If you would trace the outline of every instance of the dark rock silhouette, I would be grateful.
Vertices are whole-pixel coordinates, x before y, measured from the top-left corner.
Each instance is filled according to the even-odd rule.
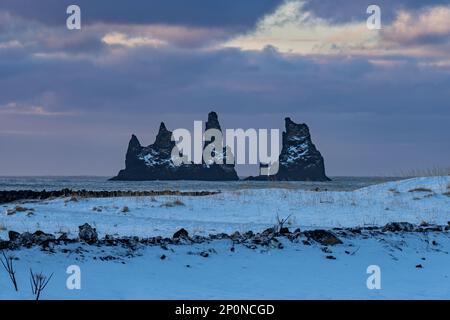
[[[48,191],[18,190],[0,191],[0,204],[26,200],[41,200],[52,199],[60,197],[69,197],[64,201],[71,202],[77,202],[79,198],[101,198],[122,197],[163,196],[161,195],[180,196],[202,196],[213,195],[219,193],[218,191],[173,191],[169,190],[151,191],[122,191],[118,190],[114,191],[103,191],[81,190],[61,189],[63,190]],[[33,209],[29,209],[18,206],[10,209],[15,215],[19,210],[21,212],[26,211],[33,212]]]
[[[327,181],[331,180],[325,174],[324,160],[321,154],[312,142],[310,133],[307,125],[294,123],[290,118],[285,118],[285,131],[282,137],[282,149],[279,158],[279,169],[277,173],[273,175],[263,175],[247,178],[247,180],[270,180],[293,181]]]
[[[133,134],[129,143],[125,162],[126,168],[120,171],[118,175],[110,180],[138,181],[153,180],[192,180],[215,181],[230,181],[239,179],[236,172],[233,164],[221,164],[209,163],[195,164],[193,163],[176,166],[172,160],[172,150],[176,145],[172,139],[172,132],[167,129],[164,123],[161,123],[155,142],[147,147],[142,147],[136,136]],[[206,124],[206,129],[214,129],[221,130],[216,112],[210,112]],[[224,148],[222,157],[233,155]],[[205,148],[215,141],[207,141],[204,146]]]

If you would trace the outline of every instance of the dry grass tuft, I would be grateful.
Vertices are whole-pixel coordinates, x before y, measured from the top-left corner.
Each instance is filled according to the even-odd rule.
[[[173,201],[168,201],[162,204],[161,207],[168,207],[166,208],[180,206],[185,206],[185,205],[181,200],[177,199]]]
[[[400,194],[400,193],[397,189],[393,188],[389,189],[388,191],[394,194]]]
[[[17,207],[11,208],[6,210],[6,214],[9,215],[13,215],[19,212],[32,212],[35,210],[32,208],[28,208],[20,206],[15,206]]]

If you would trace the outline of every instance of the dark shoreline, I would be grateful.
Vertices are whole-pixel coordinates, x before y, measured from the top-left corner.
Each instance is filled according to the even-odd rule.
[[[23,200],[45,200],[53,198],[67,197],[84,198],[102,198],[125,197],[163,196],[205,196],[218,194],[218,191],[174,191],[170,190],[154,191],[96,191],[82,190],[62,189],[55,191],[48,191],[44,190],[40,191],[22,190],[0,191],[0,204]]]

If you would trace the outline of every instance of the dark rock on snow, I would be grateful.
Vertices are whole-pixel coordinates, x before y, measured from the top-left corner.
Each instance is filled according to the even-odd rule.
[[[379,236],[386,232],[422,232],[423,227],[419,227],[410,223],[400,222],[388,223],[384,228],[373,232],[373,228],[361,228],[361,232],[353,233],[353,228],[336,228],[336,234],[328,230],[307,230],[302,233],[299,228],[289,234],[287,229],[282,232],[277,232],[272,228],[267,229],[258,234],[251,231],[241,233],[237,231],[229,235],[224,233],[214,234],[207,236],[196,236],[190,237],[187,231],[183,228],[174,233],[173,238],[164,238],[160,236],[147,238],[133,237],[125,237],[115,238],[109,235],[100,240],[96,230],[86,223],[79,227],[79,237],[75,239],[68,239],[67,234],[63,234],[57,238],[52,234],[48,234],[39,230],[33,233],[28,232],[20,233],[10,230],[8,233],[9,241],[4,241],[0,239],[0,250],[7,249],[17,249],[21,247],[25,247],[29,248],[35,245],[41,245],[44,251],[49,248],[53,249],[55,245],[82,242],[89,244],[112,246],[121,246],[132,251],[136,250],[142,245],[154,245],[159,246],[164,250],[169,251],[168,245],[174,245],[198,243],[203,243],[215,240],[226,239],[230,239],[234,242],[230,251],[235,251],[234,244],[239,243],[251,249],[255,249],[259,246],[283,249],[283,243],[276,237],[280,237],[296,243],[301,243],[310,246],[313,240],[323,246],[322,251],[328,254],[333,252],[326,246],[331,246],[344,243],[337,237],[345,237],[349,234],[352,233],[365,239],[370,236]],[[211,254],[216,252],[212,249],[197,254],[207,258]],[[434,246],[440,245],[434,240],[430,243]],[[435,226],[439,228],[439,232],[443,232],[442,226]],[[429,232],[436,232],[433,225]],[[307,237],[305,240],[298,239],[303,236]],[[188,238],[188,242],[179,240]],[[349,250],[346,254],[353,254]]]
[[[11,245],[11,242],[10,241],[6,241],[0,240],[0,250],[2,250],[9,249]]]
[[[33,239],[33,242],[37,244],[41,244],[45,242],[53,241],[57,238],[52,234],[48,234],[38,230],[32,235]]]
[[[52,234],[47,234],[39,230],[33,233],[33,234],[29,232],[25,232],[21,234],[17,232],[13,231],[9,231],[8,235],[10,240],[10,246],[15,247],[22,246],[30,248],[34,245],[43,245],[48,246],[49,242],[54,242],[57,238]]]
[[[20,233],[13,231],[9,231],[8,234],[9,239],[12,243],[13,242],[17,241],[20,237]]]
[[[174,239],[183,238],[188,238],[189,236],[187,231],[183,228],[174,233],[173,237]]]
[[[84,225],[80,226],[79,227],[79,239],[89,244],[92,244],[98,241],[98,235],[96,229],[91,227],[89,224],[85,223]]]
[[[393,232],[402,232],[400,231],[406,232],[410,232],[414,231],[415,227],[413,224],[406,222],[393,222],[385,225],[382,230],[384,232],[388,231]]]
[[[333,245],[342,244],[343,242],[335,235],[332,232],[324,230],[312,230],[310,231],[306,231],[304,232],[305,236],[309,239],[311,239],[323,245]]]

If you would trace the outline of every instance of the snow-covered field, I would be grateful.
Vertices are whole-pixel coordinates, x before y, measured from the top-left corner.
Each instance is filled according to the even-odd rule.
[[[202,244],[169,246],[169,251],[159,247],[141,247],[129,258],[124,248],[81,245],[83,254],[58,250],[52,254],[43,252],[38,248],[15,250],[19,293],[13,291],[6,274],[0,269],[0,299],[31,298],[28,276],[30,269],[55,274],[42,297],[51,299],[106,298],[158,298],[162,299],[241,298],[282,299],[327,298],[397,298],[401,299],[450,298],[450,232],[431,232],[427,233],[389,233],[378,237],[351,236],[343,240],[344,244],[331,247],[324,251],[318,243],[308,246],[283,239],[284,249],[250,249],[238,245],[233,253],[230,240],[219,240]],[[2,207],[4,213],[0,218],[0,238],[6,239],[8,230],[20,232],[42,230],[49,233],[68,232],[70,237],[77,237],[79,224],[89,223],[97,228],[100,236],[107,234],[122,236],[170,236],[183,226],[191,235],[252,230],[258,232],[273,225],[277,215],[284,217],[290,216],[288,227],[302,229],[382,225],[394,221],[404,221],[417,224],[424,222],[446,225],[450,218],[450,176],[413,179],[373,186],[350,192],[322,192],[282,189],[269,189],[230,191],[208,197],[178,197],[87,199],[72,201],[68,199],[19,203],[22,208],[33,209],[6,215],[19,204],[9,204]],[[68,290],[66,286],[66,268],[72,264],[80,265],[82,273],[82,290]],[[381,269],[381,290],[369,290],[366,285],[368,265],[378,265]],[[196,254],[212,248],[207,258]],[[100,261],[104,256],[115,256],[118,260]],[[73,250],[81,244],[71,244]],[[326,259],[331,254],[336,260]],[[424,268],[416,268],[420,263]]]
[[[435,249],[420,236],[411,234],[403,237],[393,235],[385,239],[355,239],[333,248],[331,253],[324,253],[318,247],[286,243],[284,250],[274,249],[263,251],[237,246],[235,252],[230,252],[230,243],[226,241],[190,246],[171,246],[174,252],[155,247],[147,247],[139,251],[141,256],[111,261],[100,261],[97,257],[112,254],[118,256],[126,254],[115,248],[100,252],[98,248],[85,247],[91,251],[82,259],[73,254],[58,253],[54,254],[42,253],[38,247],[13,253],[21,260],[16,261],[19,292],[15,293],[4,271],[0,273],[0,299],[32,299],[28,280],[29,268],[49,274],[53,272],[53,277],[43,294],[42,299],[239,299],[431,299],[450,299],[450,257],[447,251],[450,246],[449,235],[430,235],[427,240],[435,240],[438,244]],[[73,264],[81,267],[81,290],[67,290],[66,285],[66,268]],[[381,269],[381,290],[369,290],[365,283],[369,276],[366,272],[368,265],[378,265]],[[188,252],[196,253],[213,247],[216,252],[205,258]],[[331,254],[337,259],[331,260],[324,258]],[[159,259],[163,254],[168,257],[164,260]],[[415,268],[420,263],[424,268]]]
[[[192,234],[207,235],[211,233],[242,231],[260,231],[275,224],[277,215],[282,218],[289,216],[289,227],[314,228],[350,227],[368,225],[382,225],[394,221],[405,221],[418,224],[424,221],[431,223],[446,224],[450,219],[450,197],[444,195],[450,182],[450,177],[435,177],[431,178],[419,178],[377,185],[350,192],[323,192],[282,189],[268,189],[229,191],[213,196],[199,197],[176,197],[172,196],[124,198],[80,199],[73,201],[67,199],[20,203],[21,207],[34,210],[30,215],[26,211],[7,216],[6,211],[14,208],[17,204],[3,205],[4,214],[0,218],[0,237],[6,238],[7,230],[14,230],[19,232],[41,230],[48,233],[67,232],[72,235],[77,235],[79,225],[88,223],[96,227],[100,235],[141,236],[170,236],[180,228],[184,228]],[[124,207],[128,207],[129,212],[122,212]]]

